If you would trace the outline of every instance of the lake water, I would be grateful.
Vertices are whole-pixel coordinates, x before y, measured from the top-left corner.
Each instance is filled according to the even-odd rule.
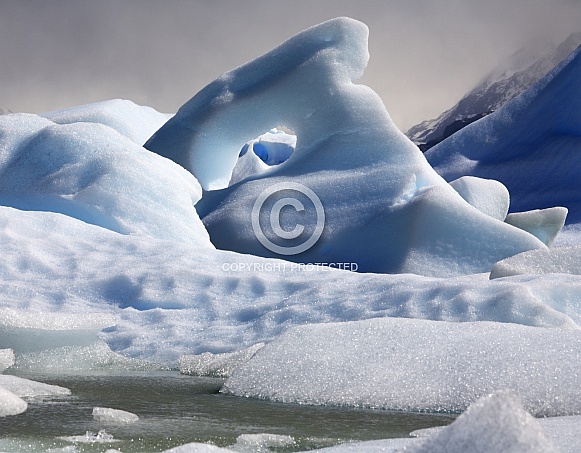
[[[327,446],[350,440],[366,440],[396,437],[407,437],[408,433],[416,429],[449,424],[454,417],[437,414],[417,414],[372,410],[281,404],[220,394],[221,380],[180,375],[176,372],[149,372],[118,375],[63,376],[30,374],[17,374],[22,377],[69,388],[73,392],[70,396],[30,402],[27,412],[16,416],[0,418],[0,451],[13,452],[33,452],[64,448],[68,451],[93,452],[105,452],[108,448],[125,452],[156,452],[190,442],[208,442],[224,447],[233,445],[239,435],[265,433],[292,436],[295,441],[278,447],[274,451],[297,451]],[[126,410],[139,415],[140,419],[137,423],[122,425],[108,425],[96,422],[92,416],[92,409],[97,406]],[[73,442],[60,437],[80,436],[83,440],[87,431],[95,433],[102,429],[117,442],[95,443]]]

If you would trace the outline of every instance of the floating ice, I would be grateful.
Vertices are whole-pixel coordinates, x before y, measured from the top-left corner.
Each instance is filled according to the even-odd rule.
[[[189,443],[163,451],[162,453],[233,453],[233,450],[218,447],[210,444],[198,443]]]
[[[26,310],[18,310],[11,308],[0,308],[0,344],[5,347],[10,347],[17,353],[26,353],[45,350],[74,345],[85,346],[97,341],[100,330],[115,324],[115,317],[108,313],[61,313]]]
[[[133,423],[139,420],[139,418],[136,414],[122,410],[109,408],[99,407],[95,407],[92,412],[93,418],[97,421],[101,423],[114,424],[122,424]]]
[[[289,447],[295,445],[295,440],[292,436],[263,433],[259,434],[243,434],[238,436],[235,444],[228,448],[239,453],[268,453],[272,451],[272,448],[278,448]]]
[[[510,202],[509,192],[503,184],[494,180],[489,180],[468,176],[464,176],[449,183],[467,202],[482,212],[498,220],[504,221],[508,213]]]
[[[8,390],[4,388],[0,385],[0,417],[4,417],[19,414],[27,410],[27,403],[20,398],[16,395]]]
[[[364,24],[348,18],[337,18],[303,31],[270,52],[218,78],[193,97],[145,144],[146,148],[173,160],[191,171],[207,191],[197,207],[214,245],[218,248],[262,256],[279,257],[278,251],[267,250],[258,239],[252,220],[268,217],[266,211],[252,214],[257,198],[278,183],[287,188],[292,183],[302,184],[314,192],[323,206],[325,219],[321,237],[312,248],[286,258],[300,262],[356,262],[360,272],[405,273],[446,276],[488,271],[494,262],[522,251],[544,247],[532,236],[473,209],[433,171],[418,148],[395,127],[378,95],[368,87],[352,83],[362,75],[368,60],[367,44],[368,30]],[[297,144],[292,156],[275,168],[227,188],[242,145],[263,132],[279,125],[286,126],[297,133]],[[300,235],[283,243],[285,248],[299,246],[317,231],[314,218],[305,217],[309,210],[313,215],[312,203],[293,216],[289,211],[279,219],[282,231],[292,232],[299,223],[305,227]],[[274,229],[267,236],[272,242],[283,237]],[[289,190],[274,194],[289,199]],[[291,191],[293,198],[301,195]]]
[[[71,436],[64,437],[60,437],[60,439],[70,442],[77,443],[112,443],[120,441],[115,438],[104,430],[100,430],[96,433],[87,430],[85,435]]]
[[[581,331],[538,328],[496,323],[455,323],[386,318],[356,322],[304,326],[291,329],[258,352],[250,361],[236,369],[226,382],[223,391],[237,395],[269,399],[283,402],[342,405],[413,411],[461,411],[482,396],[503,388],[513,388],[522,399],[526,409],[537,415],[565,415],[581,412]]]
[[[466,127],[429,150],[426,154],[428,160],[440,174],[450,181],[466,174],[500,181],[508,188],[511,198],[511,210],[516,212],[560,206],[569,208],[568,224],[581,223],[581,177],[581,162],[579,150],[581,145],[581,111],[578,106],[581,102],[581,48],[579,48],[533,87],[507,103],[495,112]]]
[[[0,373],[2,372],[7,368],[11,367],[14,363],[14,353],[12,349],[0,349]]]
[[[14,367],[19,371],[61,374],[70,374],[92,372],[115,371],[145,371],[160,370],[160,366],[144,360],[133,359],[114,352],[101,340],[86,346],[65,346],[57,348],[20,354]]]
[[[71,392],[69,389],[59,386],[47,384],[10,375],[6,375],[0,374],[0,386],[8,390],[19,397],[24,398],[39,398],[71,395]]]
[[[522,274],[535,275],[560,273],[567,274],[581,275],[581,246],[567,247],[546,250],[538,250],[526,252],[519,254],[496,263],[493,267],[490,274],[490,279]]]
[[[143,145],[147,139],[169,119],[172,115],[160,113],[148,106],[139,106],[128,100],[115,99],[45,113],[39,115],[58,124],[69,124],[83,122],[103,124],[110,127],[139,145]]]
[[[263,347],[265,343],[258,343],[258,344],[242,350],[231,353],[215,354],[209,353],[205,353],[198,355],[188,355],[180,357],[178,366],[181,373],[189,375],[221,377],[229,377],[236,368],[249,360],[253,357],[255,353]]]
[[[546,209],[512,213],[507,215],[505,221],[510,224],[528,232],[535,236],[548,246],[552,245],[557,235],[564,226],[567,215],[567,209],[562,207],[555,207]]]

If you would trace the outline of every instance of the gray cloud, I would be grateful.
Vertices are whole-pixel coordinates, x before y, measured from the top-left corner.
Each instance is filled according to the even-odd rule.
[[[0,0],[0,103],[15,111],[41,112],[111,98],[125,98],[169,112],[174,111],[214,77],[263,53],[300,30],[332,17],[346,15],[363,21],[369,25],[371,61],[363,80],[380,94],[394,120],[403,129],[439,113],[453,104],[499,61],[533,38],[560,39],[573,30],[581,31],[581,4],[579,0],[450,0],[446,1],[428,0],[295,0],[203,1],[104,0],[99,2],[64,0],[50,2],[23,0],[17,2]]]

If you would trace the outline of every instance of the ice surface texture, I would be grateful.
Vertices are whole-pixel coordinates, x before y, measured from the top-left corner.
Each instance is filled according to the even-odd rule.
[[[146,148],[173,160],[191,171],[206,190],[227,188],[243,144],[276,126],[284,125],[297,133],[296,150],[286,162],[225,189],[206,192],[197,207],[214,245],[219,248],[268,257],[280,257],[262,246],[252,227],[252,208],[261,192],[277,183],[302,183],[316,193],[325,209],[324,232],[315,246],[304,252],[287,258],[299,262],[356,262],[360,272],[406,272],[437,276],[446,276],[488,271],[494,262],[523,251],[544,247],[536,238],[474,209],[434,172],[420,151],[393,124],[380,98],[367,86],[352,83],[362,75],[369,57],[367,47],[368,29],[363,23],[347,18],[337,18],[305,30],[256,60],[224,74],[195,95],[145,144]]]
[[[250,361],[238,368],[225,384],[224,391],[237,395],[263,398],[284,402],[343,405],[417,411],[462,411],[479,398],[496,390],[511,388],[520,396],[526,409],[537,415],[564,415],[581,412],[579,393],[581,382],[581,332],[480,322],[466,324],[418,320],[387,318],[348,323],[310,325],[291,329],[258,352]]]
[[[581,222],[581,204],[579,196],[581,189],[581,111],[578,107],[581,103],[581,48],[579,48],[551,72],[530,89],[510,101],[497,111],[468,126],[428,151],[426,156],[435,169],[449,181],[464,175],[471,175],[499,180],[507,187],[511,195],[511,211],[516,212],[560,206],[568,208],[569,212],[567,223],[572,224]]]
[[[35,115],[17,114],[0,117],[0,205],[31,211],[48,211],[63,214],[123,234],[137,234],[192,243],[204,247],[211,247],[207,234],[193,206],[201,196],[201,189],[195,178],[174,163],[147,151],[115,130],[103,124],[82,122],[60,125]],[[89,112],[91,108],[85,107],[82,111]]]
[[[133,423],[139,420],[139,417],[135,414],[125,411],[117,409],[108,408],[100,407],[95,407],[92,412],[93,418],[97,421],[102,423],[113,424],[120,424]]]

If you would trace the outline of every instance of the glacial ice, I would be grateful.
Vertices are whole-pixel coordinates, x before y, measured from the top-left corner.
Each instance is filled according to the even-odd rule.
[[[337,18],[305,30],[266,54],[221,76],[189,100],[144,146],[148,149],[173,160],[191,171],[206,191],[197,207],[214,245],[221,249],[269,257],[282,256],[265,248],[257,237],[252,220],[253,206],[261,194],[276,184],[299,183],[314,191],[324,207],[325,222],[321,237],[313,247],[287,259],[300,262],[356,262],[360,272],[411,273],[441,277],[489,271],[494,262],[520,252],[543,247],[542,243],[530,235],[475,210],[433,171],[418,148],[395,127],[378,95],[366,86],[352,83],[362,75],[368,60],[367,43],[368,29],[363,23],[347,18]],[[288,127],[297,134],[296,147],[290,159],[267,171],[227,188],[242,145],[265,131],[278,126]],[[303,243],[313,232],[315,220],[290,215],[281,217],[282,230],[290,231],[301,222],[308,223],[299,237],[284,240],[284,247]],[[271,242],[278,239],[268,230]]]
[[[133,423],[139,420],[139,418],[136,414],[122,410],[109,408],[99,407],[95,407],[92,412],[93,418],[97,421],[101,423],[110,424],[122,424]]]
[[[148,141],[160,154],[171,153],[173,158],[200,178],[205,188],[225,187],[203,193],[195,177],[174,163],[139,146],[170,117],[119,99],[41,115],[0,116],[0,294],[0,348],[13,348],[16,356],[0,351],[0,368],[13,364],[17,370],[61,373],[87,370],[142,369],[180,363],[182,371],[231,374],[229,388],[258,381],[264,387],[257,396],[270,397],[273,387],[284,400],[421,410],[464,410],[479,397],[503,387],[513,387],[533,414],[579,413],[579,327],[581,323],[581,282],[576,249],[548,249],[537,237],[503,222],[509,199],[501,185],[465,177],[450,186],[432,170],[415,147],[395,128],[378,97],[369,88],[353,84],[367,63],[367,28],[355,21],[340,18],[303,32],[268,54],[223,76],[197,95]],[[308,257],[309,265],[214,249],[198,214],[202,215],[215,243],[241,246],[238,251],[266,254],[256,242],[247,213],[263,189],[287,181],[302,183],[315,191],[324,203],[327,221],[323,238]],[[280,124],[298,132],[295,151],[280,163],[269,167],[254,151],[239,157],[241,145]],[[550,165],[538,163],[529,179],[544,189],[548,205],[576,206],[577,177],[564,172],[572,191],[551,192],[562,183],[541,178],[545,169],[563,168],[576,158],[570,153]],[[357,264],[360,271],[411,272],[395,275],[347,272],[314,263]],[[540,88],[540,100],[531,101],[538,119],[554,93]],[[22,404],[2,388],[0,408],[21,409]],[[210,445],[190,444],[171,451],[229,451]],[[576,144],[576,125],[565,121],[564,145]],[[509,214],[522,229],[539,213]],[[555,221],[549,236],[545,226],[532,232],[549,244],[559,226]],[[498,413],[522,416],[519,408],[508,400]],[[13,376],[0,376],[1,385],[25,387]],[[88,433],[80,441],[108,440],[106,434]],[[555,144],[554,123],[540,139]],[[541,220],[564,218],[562,209],[556,208]],[[256,147],[266,161],[276,154]],[[515,147],[518,166],[522,165],[522,147]],[[523,210],[521,189],[513,206]],[[250,358],[263,342],[270,343]],[[559,73],[554,79],[572,82]]]
[[[466,323],[384,318],[347,323],[312,324],[291,329],[267,345],[245,364],[236,369],[223,388],[224,392],[240,396],[262,398],[282,402],[308,404],[328,404],[412,411],[462,411],[482,396],[506,388],[512,388],[522,400],[524,407],[535,415],[547,416],[566,415],[581,412],[578,389],[581,384],[581,332],[577,330],[547,329],[488,322]]]
[[[97,123],[110,127],[139,145],[143,145],[149,137],[174,115],[160,113],[148,106],[139,106],[128,100],[115,99],[44,113],[38,115],[58,124],[87,123]]]
[[[466,201],[480,211],[500,221],[504,221],[508,213],[510,202],[509,192],[503,184],[494,180],[488,180],[469,176],[465,176],[450,182],[450,184],[462,197]]]
[[[581,223],[580,179],[581,167],[581,111],[578,107],[581,102],[581,46],[552,71],[531,88],[507,103],[495,112],[466,127],[426,152],[426,156],[431,165],[448,181],[467,175],[498,180],[508,188],[511,198],[511,212],[518,212],[562,206],[569,210],[567,224]]]
[[[531,233],[545,244],[550,247],[553,243],[558,234],[564,226],[568,212],[567,208],[558,207],[535,210],[524,212],[517,212],[506,215],[505,222]]]
[[[70,395],[72,392],[68,389],[60,386],[47,384],[15,376],[0,374],[0,387],[4,388],[21,398],[28,398],[26,399],[49,397]]]
[[[278,165],[290,158],[296,146],[296,136],[280,131],[275,128],[244,145],[234,168],[229,182],[229,186],[233,185],[249,177],[258,175],[264,173],[272,166]]]
[[[0,373],[1,373],[6,369],[10,367],[14,364],[14,353],[12,349],[0,349]]]
[[[0,417],[4,417],[19,414],[27,410],[27,403],[20,398],[16,395],[8,390],[0,386]]]
[[[138,234],[196,244],[200,247],[212,247],[193,205],[201,198],[201,187],[190,174],[170,161],[148,152],[110,127],[97,123],[76,123],[60,125],[35,115],[15,114],[0,117],[0,149],[4,150],[0,158],[0,205],[28,211],[46,211],[58,213],[123,234]]]
[[[543,428],[543,420],[534,419],[521,405],[516,395],[511,390],[502,390],[483,397],[474,403],[449,426],[415,431],[410,434],[417,438],[407,439],[392,439],[386,440],[350,443],[315,451],[323,453],[402,453],[469,453],[499,452],[522,453],[571,453],[575,450],[557,448]]]
[[[223,377],[229,377],[237,367],[248,361],[258,351],[264,346],[264,343],[259,343],[247,348],[235,352],[218,354],[206,353],[195,355],[186,355],[179,358],[178,367],[181,374],[200,376]]]
[[[490,279],[516,275],[568,274],[581,275],[581,246],[571,246],[551,249],[547,250],[538,250],[526,252],[510,257],[495,264],[492,268],[490,275]]]

